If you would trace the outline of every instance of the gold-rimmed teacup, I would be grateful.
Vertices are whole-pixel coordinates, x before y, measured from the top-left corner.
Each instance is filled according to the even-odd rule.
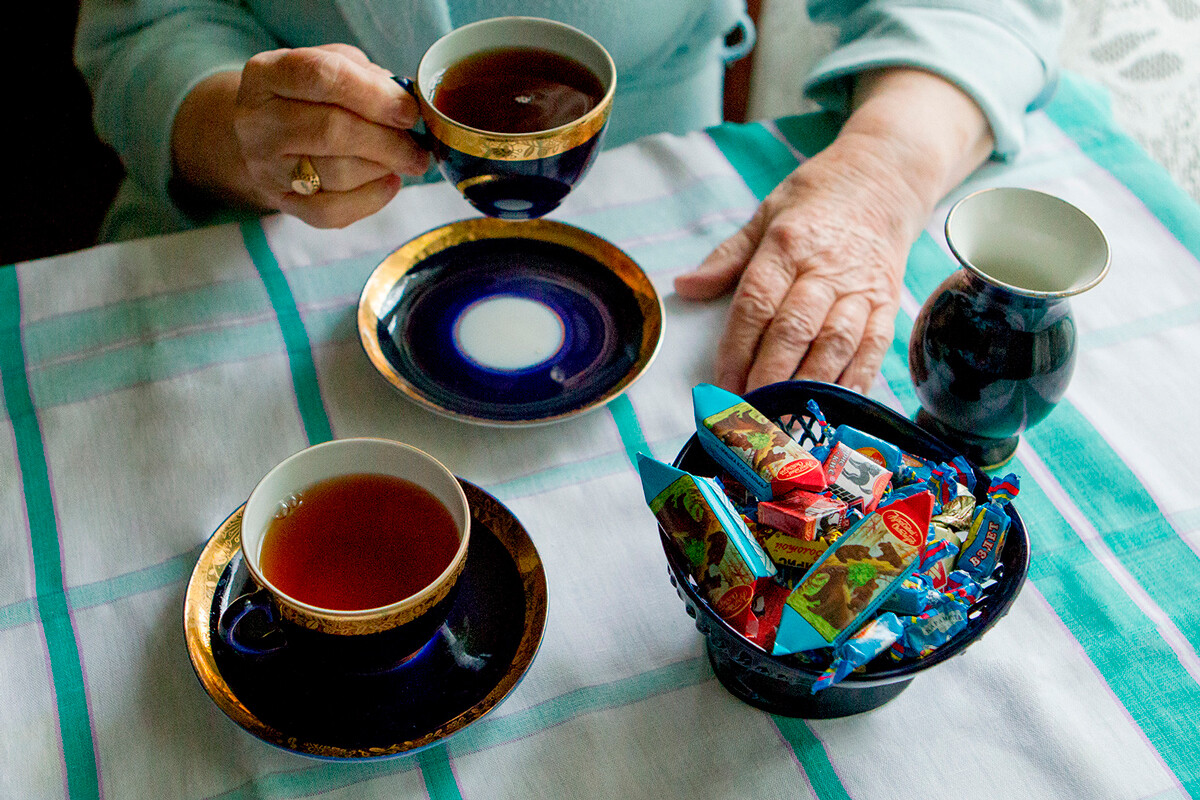
[[[464,492],[456,477],[431,455],[408,445],[385,439],[357,438],[328,441],[298,452],[269,471],[249,495],[241,520],[241,554],[256,589],[232,601],[220,616],[216,634],[223,644],[240,657],[255,660],[287,658],[296,667],[327,667],[348,672],[374,672],[403,662],[430,641],[446,620],[455,600],[458,579],[465,567],[470,536],[470,514]],[[262,566],[263,545],[273,520],[303,500],[305,491],[325,481],[359,474],[399,477],[428,492],[448,513],[459,541],[448,565],[430,582],[410,595],[378,607],[348,610],[322,607],[281,589]],[[378,564],[379,569],[412,569],[412,564]],[[352,546],[335,541],[329,546]]]
[[[508,219],[535,219],[553,210],[584,176],[598,154],[611,109],[616,83],[616,70],[610,55],[597,40],[577,29],[559,22],[534,17],[499,17],[468,24],[445,35],[431,46],[420,62],[415,80],[402,78],[396,80],[417,99],[426,130],[417,139],[432,152],[444,177],[476,208],[487,216]],[[512,133],[489,130],[481,123],[469,125],[442,112],[437,101],[438,88],[447,71],[473,57],[504,50],[550,53],[570,60],[590,73],[598,82],[600,97],[590,109],[567,122],[547,129]]]

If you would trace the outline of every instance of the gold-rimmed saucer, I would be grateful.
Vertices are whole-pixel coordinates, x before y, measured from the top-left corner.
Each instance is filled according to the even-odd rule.
[[[441,741],[487,715],[511,693],[531,665],[544,634],[547,606],[546,580],[541,560],[525,529],[505,506],[480,488],[460,478],[472,515],[472,539],[458,599],[446,625],[419,657],[385,674],[366,676],[351,674],[308,674],[294,663],[256,663],[236,656],[215,635],[218,618],[229,602],[254,586],[240,555],[241,507],[221,524],[201,553],[188,584],[184,608],[184,632],[189,656],[201,685],[221,711],[258,739],[300,755],[333,760],[371,760],[411,753]]]
[[[373,366],[393,388],[435,413],[462,421],[489,426],[531,426],[563,420],[603,406],[628,389],[649,368],[662,342],[664,313],[661,299],[644,271],[623,251],[596,235],[567,224],[545,220],[512,221],[482,218],[457,221],[419,235],[389,255],[369,277],[359,301],[358,324],[362,346]]]

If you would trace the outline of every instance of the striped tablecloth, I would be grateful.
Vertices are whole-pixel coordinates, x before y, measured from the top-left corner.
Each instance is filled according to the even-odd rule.
[[[819,723],[771,716],[737,701],[713,677],[699,637],[666,578],[665,560],[631,460],[639,449],[669,460],[692,430],[689,387],[711,378],[715,344],[728,304],[689,304],[671,295],[671,281],[747,220],[763,195],[831,132],[820,115],[644,140],[608,153],[554,217],[595,232],[626,250],[645,268],[666,300],[666,341],[655,364],[630,392],[605,408],[550,427],[500,430],[468,427],[434,416],[392,392],[366,362],[355,330],[355,306],[366,277],[385,254],[418,233],[468,214],[462,200],[446,185],[407,188],[384,211],[343,231],[323,232],[282,217],[112,246],[0,269],[0,793],[7,798],[683,798],[1200,798],[1200,411],[1200,210],[1110,122],[1098,91],[1068,76],[1051,106],[1030,119],[1030,146],[1016,163],[987,166],[948,199],[912,252],[894,345],[871,395],[910,414],[916,406],[906,367],[907,337],[921,300],[954,268],[939,229],[950,201],[982,185],[1022,185],[1056,193],[1091,213],[1112,240],[1112,272],[1099,287],[1073,301],[1082,340],[1077,369],[1065,401],[1024,439],[1013,467],[1023,478],[1018,503],[1033,539],[1031,578],[1009,616],[963,655],[922,675],[892,703],[865,715]],[[506,503],[526,525],[546,565],[550,600],[545,643],[522,684],[498,710],[441,745],[398,760],[353,764],[312,761],[263,744],[226,719],[203,692],[189,665],[180,624],[185,581],[206,538],[273,464],[311,442],[357,435],[389,436],[428,450]]]

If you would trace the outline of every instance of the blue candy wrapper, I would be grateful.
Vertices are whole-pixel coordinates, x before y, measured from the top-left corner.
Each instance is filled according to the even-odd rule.
[[[969,605],[948,594],[941,594],[936,602],[920,614],[902,618],[903,632],[891,647],[890,655],[897,660],[924,657],[935,650],[966,627],[968,620]]]
[[[912,616],[922,613],[939,599],[942,594],[934,586],[929,576],[918,572],[905,579],[881,605],[882,609],[904,616]]]
[[[731,621],[744,619],[764,581],[774,576],[776,569],[713,479],[693,475],[639,453],[638,465],[647,504],[665,531],[691,565],[694,580],[707,601],[722,618]]]
[[[977,507],[969,530],[961,548],[956,567],[966,572],[978,582],[988,578],[998,562],[1010,521],[1005,507],[1019,491],[1019,478],[1012,473],[993,481],[988,491],[988,502]]]
[[[853,636],[834,650],[833,660],[820,677],[814,682],[811,691],[815,693],[838,683],[856,669],[864,665],[893,646],[903,631],[903,625],[896,615],[890,612],[881,614],[866,624]]]

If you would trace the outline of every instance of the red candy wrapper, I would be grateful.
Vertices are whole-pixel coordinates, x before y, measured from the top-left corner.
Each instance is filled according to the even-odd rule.
[[[736,618],[728,620],[732,626],[747,639],[769,653],[773,647],[784,605],[790,591],[787,587],[771,580],[760,582],[757,586],[757,591],[750,606]]]
[[[761,501],[757,507],[757,522],[810,542],[827,529],[839,527],[847,511],[847,503],[823,495],[801,490],[797,490],[773,501]]]

